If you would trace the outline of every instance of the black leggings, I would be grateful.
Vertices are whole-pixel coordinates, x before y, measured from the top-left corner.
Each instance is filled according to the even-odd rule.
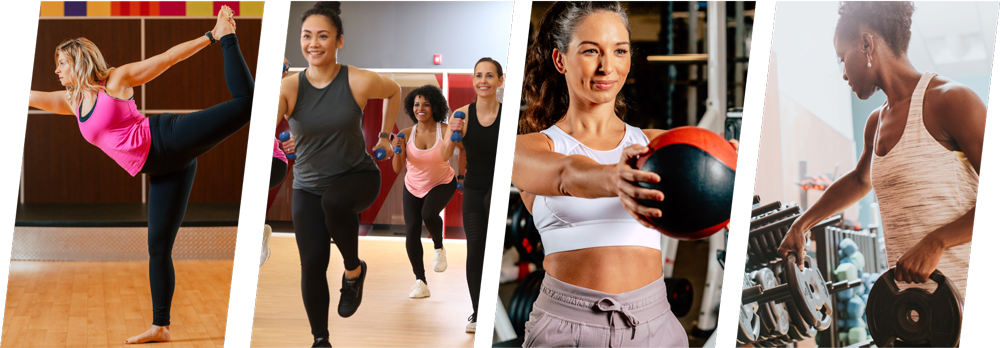
[[[478,306],[486,241],[489,210],[489,202],[491,195],[491,188],[479,189],[466,186],[464,190],[463,207],[463,217],[467,243],[466,276],[471,299],[473,304],[474,315],[478,314]]]
[[[273,189],[283,182],[287,174],[288,164],[281,160],[277,158],[272,157],[272,161],[270,177],[269,182],[269,189]]]
[[[422,198],[415,197],[404,185],[403,206],[403,214],[406,227],[406,251],[416,279],[422,280],[426,283],[425,272],[423,262],[423,249],[421,241],[422,225],[426,225],[436,250],[443,248],[443,222],[439,214],[447,205],[455,194],[457,180],[454,179],[448,183],[435,186]]]
[[[223,52],[225,80],[233,99],[200,111],[187,114],[162,114],[150,117],[151,149],[142,171],[150,176],[148,216],[149,275],[153,308],[153,325],[166,326],[170,324],[170,309],[175,283],[171,251],[180,226],[184,216],[197,167],[197,157],[210,150],[249,123],[254,89],[254,82],[240,51],[235,33],[220,39]]]
[[[292,216],[301,265],[301,288],[303,300],[314,338],[329,338],[328,322],[330,295],[326,274],[330,259],[330,239],[332,238],[343,257],[345,269],[352,270],[361,266],[358,256],[359,214],[371,206],[377,198],[381,184],[380,172],[376,171],[364,171],[343,175],[332,183],[321,196],[298,189],[293,189],[292,208]]]

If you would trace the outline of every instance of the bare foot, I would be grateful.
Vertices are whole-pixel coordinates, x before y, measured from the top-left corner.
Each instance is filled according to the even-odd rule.
[[[152,325],[150,329],[143,333],[132,337],[126,340],[124,344],[137,344],[151,342],[166,342],[171,340],[169,329],[169,326],[162,326]]]
[[[228,34],[235,33],[235,22],[232,18],[234,11],[224,4],[220,10],[217,17],[217,22],[215,28],[213,28],[213,35],[217,40]]]

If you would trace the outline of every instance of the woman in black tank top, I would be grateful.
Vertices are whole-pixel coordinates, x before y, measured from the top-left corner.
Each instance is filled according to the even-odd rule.
[[[467,239],[467,259],[466,272],[473,311],[466,329],[467,333],[475,333],[477,319],[479,296],[485,247],[489,207],[498,139],[501,104],[497,99],[497,89],[503,85],[504,79],[501,64],[489,57],[479,59],[474,68],[473,83],[477,96],[476,102],[458,109],[467,115],[466,120],[452,118],[450,122],[451,131],[459,131],[463,134],[461,143],[449,142],[441,149],[442,157],[446,159],[451,157],[456,147],[460,150],[459,181],[464,184],[463,214],[464,226]]]
[[[370,207],[378,196],[381,185],[380,172],[366,149],[361,127],[364,107],[369,99],[388,99],[382,119],[382,132],[379,141],[372,151],[383,150],[388,156],[379,160],[388,160],[393,152],[389,141],[400,104],[400,89],[397,83],[374,72],[338,64],[337,51],[343,47],[343,28],[339,2],[320,2],[303,14],[300,38],[302,52],[309,65],[306,71],[282,79],[277,122],[286,117],[292,130],[298,136],[282,144],[289,154],[298,151],[294,171],[292,210],[296,241],[302,266],[301,275],[302,295],[314,340],[313,347],[330,347],[328,324],[330,297],[326,274],[330,258],[330,241],[331,237],[343,257],[345,272],[343,276],[338,314],[344,318],[353,315],[361,303],[367,266],[358,256],[359,213]]]

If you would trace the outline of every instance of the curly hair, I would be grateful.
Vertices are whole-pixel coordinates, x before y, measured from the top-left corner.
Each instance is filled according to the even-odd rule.
[[[519,134],[536,132],[549,128],[559,121],[569,109],[569,93],[565,76],[556,70],[552,57],[553,50],[557,49],[562,52],[567,52],[569,43],[576,30],[586,17],[596,12],[605,11],[617,14],[628,31],[630,40],[631,34],[628,18],[621,4],[617,2],[557,2],[548,9],[538,27],[534,42],[528,49],[526,60],[522,99],[527,107],[519,122]],[[615,113],[620,118],[624,117],[627,107],[623,98],[620,94],[615,101]]]
[[[843,38],[852,37],[857,35],[862,25],[867,26],[884,38],[895,55],[899,56],[906,53],[911,34],[912,15],[915,9],[914,4],[910,2],[880,1],[868,2],[844,1],[840,3],[839,12],[839,17],[836,28],[836,36]]]
[[[450,112],[448,104],[440,88],[432,84],[428,84],[415,89],[408,94],[403,102],[404,108],[406,113],[414,123],[418,122],[413,111],[413,105],[416,97],[421,96],[430,102],[432,110],[432,114],[434,122],[443,122]]]
[[[344,33],[343,24],[340,16],[341,12],[341,3],[338,1],[321,1],[315,3],[313,8],[310,9],[303,13],[301,18],[303,23],[309,17],[313,15],[318,15],[325,16],[337,29],[337,37],[342,36]]]

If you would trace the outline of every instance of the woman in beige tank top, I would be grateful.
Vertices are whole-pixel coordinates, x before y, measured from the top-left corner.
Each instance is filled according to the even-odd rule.
[[[906,56],[914,4],[907,2],[846,2],[842,4],[833,44],[843,66],[843,77],[860,99],[867,99],[881,89],[888,100],[871,114],[865,126],[863,151],[855,168],[831,185],[823,196],[794,223],[779,248],[781,254],[797,252],[801,261],[805,246],[803,233],[823,219],[853,205],[874,188],[880,207],[889,265],[896,266],[896,281],[924,284],[935,269],[941,270],[960,290],[964,299],[987,107],[970,88],[946,78],[918,71]]]

